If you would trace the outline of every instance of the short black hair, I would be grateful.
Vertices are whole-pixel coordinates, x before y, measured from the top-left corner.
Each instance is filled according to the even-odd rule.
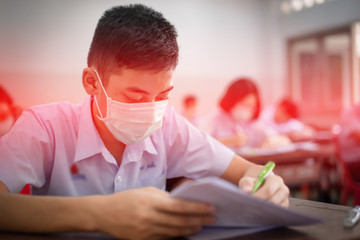
[[[88,67],[94,66],[100,74],[104,74],[107,70],[113,67],[124,67],[137,70],[151,70],[155,71],[170,70],[175,68],[178,62],[178,54],[177,33],[175,27],[163,17],[163,15],[149,7],[139,4],[133,4],[124,6],[116,6],[104,12],[97,25],[90,48],[87,61]]]
[[[197,99],[198,98],[194,95],[188,95],[186,96],[185,96],[183,100],[183,104],[185,107],[189,107],[191,105],[196,103]]]
[[[281,107],[291,118],[295,118],[295,119],[299,118],[299,110],[297,104],[289,98],[284,98],[279,102],[278,106],[279,108]]]
[[[256,110],[254,112],[252,119],[256,119],[259,117],[260,109],[261,109],[260,100],[258,89],[255,83],[252,79],[244,77],[240,78],[238,78],[233,81],[229,86],[226,91],[219,103],[220,106],[225,112],[230,113],[233,107],[240,101],[248,95],[250,94],[254,94],[256,96],[257,100]]]
[[[1,86],[0,87],[0,102],[4,102],[8,104],[10,106],[14,105],[13,104],[13,100],[9,93]]]

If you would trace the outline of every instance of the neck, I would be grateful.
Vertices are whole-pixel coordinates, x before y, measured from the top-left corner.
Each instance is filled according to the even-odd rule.
[[[91,110],[92,114],[92,118],[96,128],[105,146],[108,150],[113,156],[116,160],[119,167],[120,166],[122,159],[123,153],[125,149],[126,145],[115,138],[107,128],[105,125],[97,116],[99,116],[96,105],[95,106],[95,101],[92,101]]]

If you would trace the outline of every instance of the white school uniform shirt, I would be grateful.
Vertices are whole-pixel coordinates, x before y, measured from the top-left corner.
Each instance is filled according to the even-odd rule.
[[[9,133],[0,138],[0,180],[8,187],[11,192],[19,192],[25,184],[31,184],[33,195],[47,195],[78,196],[96,194],[109,194],[128,189],[147,186],[153,186],[165,190],[166,178],[180,177],[199,178],[209,176],[221,176],[228,166],[234,155],[232,151],[224,146],[208,135],[198,130],[175,112],[172,107],[168,107],[164,117],[162,127],[151,136],[137,144],[126,146],[120,167],[118,167],[115,159],[106,148],[99,135],[93,122],[91,112],[91,99],[89,96],[82,105],[75,105],[68,103],[55,103],[33,107],[24,111]]]
[[[220,108],[218,112],[214,117],[212,127],[211,134],[214,138],[219,139],[228,137],[232,136],[237,133],[246,135],[248,139],[246,143],[245,143],[243,147],[256,147],[260,145],[265,140],[267,135],[265,131],[263,130],[261,125],[255,120],[246,123],[244,122],[238,122],[233,119],[230,114],[226,112],[221,109]]]

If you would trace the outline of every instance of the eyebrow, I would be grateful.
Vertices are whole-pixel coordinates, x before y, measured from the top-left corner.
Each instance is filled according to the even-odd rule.
[[[139,93],[149,95],[150,93],[141,89],[140,89],[136,87],[129,87],[125,89],[132,92]],[[159,93],[161,94],[171,91],[174,87],[175,86],[170,86],[169,88]]]

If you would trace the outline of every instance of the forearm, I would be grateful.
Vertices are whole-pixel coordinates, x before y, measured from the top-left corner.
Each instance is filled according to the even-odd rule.
[[[244,175],[248,168],[252,166],[255,166],[255,164],[248,161],[241,157],[235,154],[229,165],[221,177],[222,178],[237,185],[238,185],[239,181]]]
[[[96,197],[57,197],[29,196],[4,192],[0,192],[0,230],[3,231],[30,232],[53,232],[76,231],[95,231],[96,229],[92,209],[96,208],[95,201]]]
[[[256,179],[262,168],[262,165],[257,165],[248,161],[244,159],[239,156],[235,155],[232,160],[228,167],[224,173],[221,177],[237,185],[244,191],[249,193],[253,190]],[[283,182],[282,178],[274,174],[270,174],[267,178],[263,185],[254,195],[261,198],[283,206],[288,207],[289,205],[289,190],[287,186]]]

